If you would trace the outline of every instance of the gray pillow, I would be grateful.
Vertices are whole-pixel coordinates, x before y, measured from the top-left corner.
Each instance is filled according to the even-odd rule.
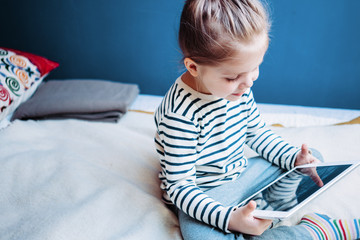
[[[11,120],[20,119],[58,119],[73,118],[100,121],[107,121],[116,122],[125,114],[129,106],[135,99],[139,92],[138,85],[115,82],[105,80],[87,79],[69,79],[67,80],[52,80],[43,83],[29,100],[20,105],[13,115]]]

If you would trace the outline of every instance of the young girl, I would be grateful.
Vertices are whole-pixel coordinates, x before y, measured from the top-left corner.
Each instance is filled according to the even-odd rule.
[[[155,115],[157,130],[155,141],[162,169],[160,173],[161,187],[164,191],[164,200],[169,204],[176,206],[181,229],[184,239],[242,239],[246,238],[263,239],[310,239],[315,238],[334,239],[342,234],[348,234],[348,238],[359,237],[354,229],[358,229],[358,221],[347,222],[353,230],[348,232],[335,231],[334,222],[324,215],[312,214],[305,216],[299,225],[291,227],[280,227],[267,230],[271,224],[271,220],[257,219],[251,215],[257,204],[252,201],[242,207],[235,207],[243,200],[279,176],[283,170],[289,170],[295,166],[320,161],[310,153],[305,144],[300,149],[287,143],[280,137],[267,129],[259,114],[250,88],[259,75],[259,67],[262,62],[269,43],[268,31],[270,26],[267,14],[259,0],[186,0],[181,17],[179,35],[179,44],[184,56],[184,64],[187,71],[177,79],[164,98]],[[247,159],[244,154],[245,143],[262,157]],[[319,177],[313,179],[321,186]]]

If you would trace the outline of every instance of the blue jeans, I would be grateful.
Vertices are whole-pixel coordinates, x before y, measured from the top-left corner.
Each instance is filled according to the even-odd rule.
[[[235,206],[274,180],[282,174],[284,170],[283,170],[260,157],[249,158],[247,168],[239,178],[233,182],[227,183],[209,190],[206,192],[209,196],[227,206]],[[181,211],[178,211],[178,216],[181,230],[184,240],[197,240],[238,239],[264,239],[268,240],[277,239],[275,240],[292,239],[310,240],[312,239],[308,231],[303,226],[282,226],[266,230],[261,236],[252,236],[235,233],[226,233],[216,228],[196,220]],[[319,159],[322,160],[321,154],[312,148],[313,155]]]

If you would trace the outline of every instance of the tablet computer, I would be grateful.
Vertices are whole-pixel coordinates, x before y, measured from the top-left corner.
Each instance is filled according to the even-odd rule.
[[[341,162],[329,163],[309,164],[295,167],[291,170],[286,172],[278,178],[239,204],[240,207],[246,204],[251,200],[254,200],[257,204],[256,210],[252,213],[254,217],[266,219],[283,219],[289,217],[300,208],[348,173],[360,164],[360,161],[356,162]],[[312,179],[312,178],[315,169],[323,184],[317,184]]]

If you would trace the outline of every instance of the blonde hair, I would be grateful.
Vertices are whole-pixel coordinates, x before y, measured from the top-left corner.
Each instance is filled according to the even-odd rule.
[[[179,44],[185,58],[190,58],[199,64],[210,65],[214,65],[231,57],[234,52],[234,44],[241,42],[245,43],[252,40],[264,32],[268,34],[271,25],[269,19],[268,14],[263,5],[259,0],[187,0],[184,6],[180,20],[179,39]]]

